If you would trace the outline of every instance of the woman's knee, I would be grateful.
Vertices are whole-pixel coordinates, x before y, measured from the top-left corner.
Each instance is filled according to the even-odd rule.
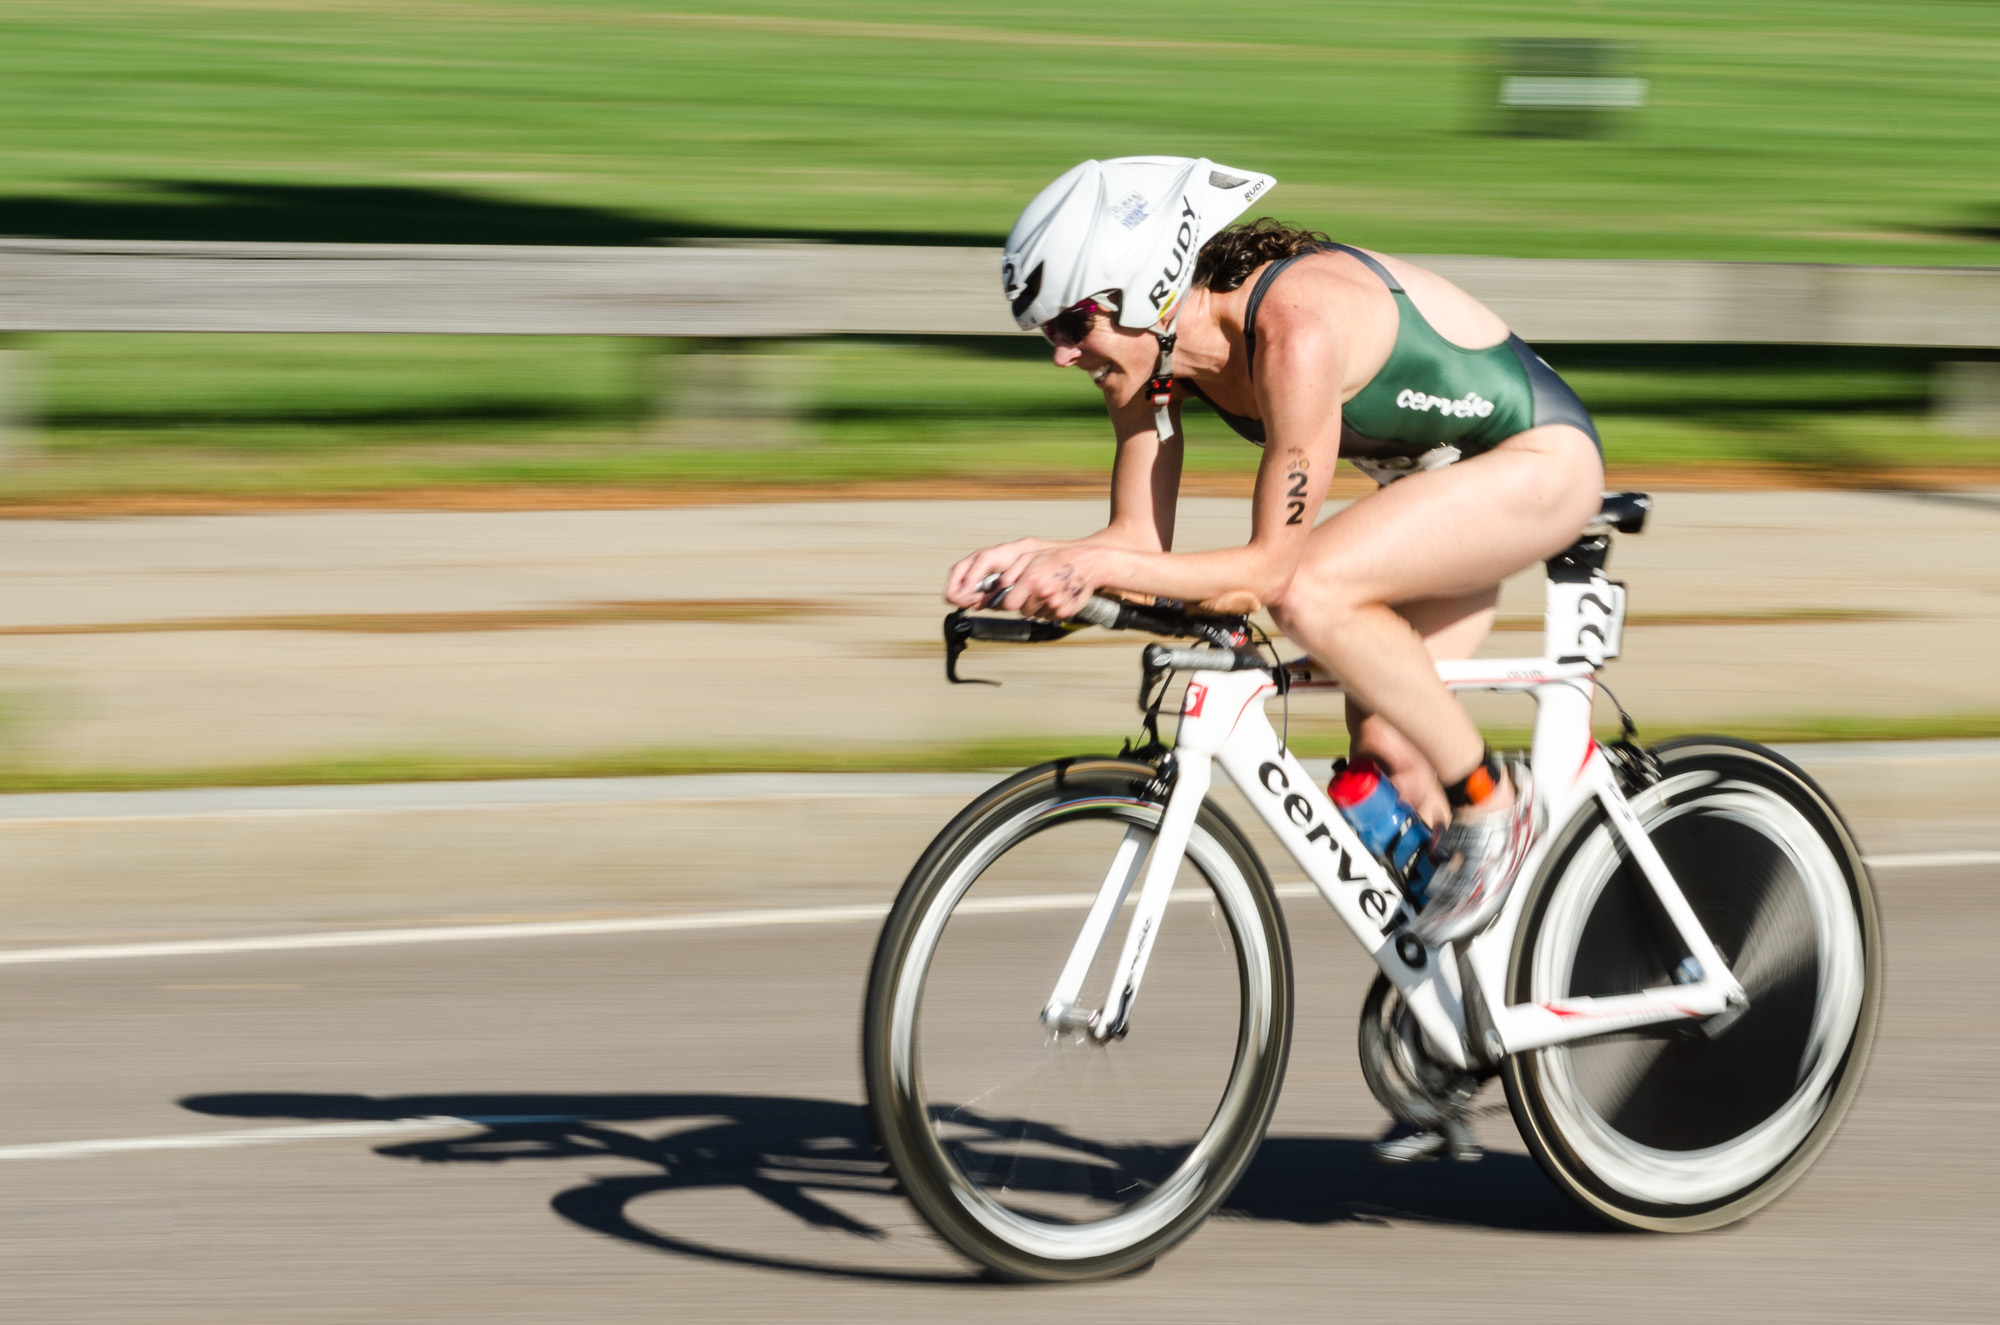
[[[1342,522],[1349,512],[1342,512],[1315,530],[1288,583],[1268,606],[1281,628],[1335,626],[1352,619],[1357,612],[1385,600],[1372,569],[1383,553],[1382,540],[1359,537]]]
[[[1314,566],[1312,574],[1303,568],[1279,596],[1267,606],[1275,622],[1283,632],[1295,639],[1326,629],[1336,629],[1365,604],[1352,593],[1343,577],[1318,573],[1322,569]]]

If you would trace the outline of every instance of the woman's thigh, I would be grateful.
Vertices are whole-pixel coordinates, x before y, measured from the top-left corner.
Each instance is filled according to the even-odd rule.
[[[1603,477],[1600,455],[1588,435],[1568,425],[1550,425],[1517,435],[1492,450],[1441,469],[1418,472],[1356,502],[1324,521],[1313,534],[1293,584],[1313,597],[1330,593],[1352,604],[1439,605],[1424,610],[1433,618],[1443,606],[1496,588],[1503,579],[1568,547],[1600,507]],[[1431,632],[1412,618],[1427,639]]]
[[[1446,598],[1432,598],[1397,604],[1394,610],[1409,623],[1423,639],[1427,651],[1435,661],[1470,659],[1491,630],[1496,616],[1500,585],[1496,584],[1467,594]]]
[[[1435,661],[1470,659],[1490,632],[1496,616],[1499,586],[1494,585],[1471,593],[1448,598],[1435,598],[1397,604],[1393,610],[1406,621],[1421,638],[1428,654]],[[1352,725],[1368,712],[1351,694],[1345,700]]]

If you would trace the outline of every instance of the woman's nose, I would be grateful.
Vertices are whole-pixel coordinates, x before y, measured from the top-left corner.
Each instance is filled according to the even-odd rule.
[[[1072,346],[1056,346],[1053,353],[1053,363],[1060,367],[1072,366],[1079,362],[1082,356],[1079,348]]]

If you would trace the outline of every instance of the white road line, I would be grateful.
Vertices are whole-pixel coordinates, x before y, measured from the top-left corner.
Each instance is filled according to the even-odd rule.
[[[527,922],[369,930],[104,945],[70,945],[0,950],[0,966],[82,961],[134,959],[510,939],[577,937],[642,933],[821,925],[881,920],[889,911],[887,903],[802,908],[760,909],[632,917],[585,921]],[[2000,865],[2000,850],[1866,856],[1871,869],[1905,869]],[[1085,908],[1092,898],[1086,892],[975,900],[960,909],[978,913],[1011,913]],[[1310,897],[1318,892],[1311,884],[1287,884],[1275,888],[1281,898]]]
[[[64,1159],[144,1151],[210,1149],[317,1140],[373,1137],[460,1129],[479,1125],[476,1120],[445,1116],[339,1122],[175,1135],[55,1142],[0,1147],[0,1161]]]
[[[185,956],[466,941],[831,924],[881,920],[889,910],[887,903],[809,908],[749,910],[634,917],[594,921],[522,922],[263,936],[244,938],[0,950],[0,965]],[[1088,908],[1092,895],[1079,892],[971,900],[961,905],[960,912],[998,914]],[[1278,887],[1279,896],[1307,896],[1315,891],[1309,884]],[[1192,900],[1193,893],[1174,895],[1173,901]]]
[[[934,796],[969,799],[1001,780],[1000,773],[871,774],[867,773],[798,773],[794,774],[735,774],[496,780],[492,781],[202,788],[138,792],[31,793],[0,794],[0,829],[58,826],[391,814],[426,814],[543,808],[596,808],[656,805]]]
[[[241,938],[0,950],[0,965],[377,946],[500,939],[560,937],[838,923],[882,918],[889,908],[884,904],[693,913],[586,921],[534,922],[330,932]]]
[[[19,793],[0,795],[0,829],[119,823],[486,811],[523,809],[934,796],[969,799],[1001,780],[1002,772],[943,773],[760,773],[202,788],[128,792]],[[1929,740],[1913,741],[1784,744],[1772,748],[1804,766],[1866,762],[1912,763],[2000,758],[2000,740]]]
[[[1865,863],[1872,869],[1941,868],[2000,864],[2000,850],[1969,850],[1969,851],[1873,855],[1864,857]]]

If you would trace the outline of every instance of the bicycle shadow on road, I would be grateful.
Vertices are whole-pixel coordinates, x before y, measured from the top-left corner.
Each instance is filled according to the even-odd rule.
[[[1550,1183],[1533,1160],[1526,1155],[1490,1152],[1474,1165],[1443,1162],[1387,1169],[1374,1161],[1368,1138],[1297,1135],[1267,1135],[1252,1165],[1221,1210],[1229,1215],[1300,1224],[1422,1222],[1519,1232],[1609,1234],[1617,1231],[1579,1208]]]
[[[376,1155],[425,1163],[513,1164],[531,1161],[631,1161],[645,1171],[591,1176],[551,1198],[551,1209],[580,1228],[656,1250],[743,1266],[878,1281],[938,1283],[978,1282],[972,1272],[917,1267],[943,1255],[899,1196],[857,1104],[814,1098],[715,1093],[649,1094],[469,1093],[376,1097],[358,1094],[244,1093],[192,1096],[179,1101],[188,1110],[211,1116],[314,1122],[449,1118],[462,1119],[468,1134],[380,1146]],[[1480,1163],[1388,1171],[1370,1163],[1365,1138],[1285,1135],[1268,1137],[1251,1168],[1219,1213],[1232,1218],[1315,1225],[1405,1220],[1529,1232],[1584,1232],[1603,1228],[1566,1202],[1525,1155],[1493,1154]],[[746,1193],[821,1235],[829,1256],[797,1255],[797,1236],[785,1236],[782,1248],[754,1245],[769,1238],[768,1224],[749,1230],[748,1245],[727,1246],[651,1220],[634,1208],[644,1197],[718,1190]]]

